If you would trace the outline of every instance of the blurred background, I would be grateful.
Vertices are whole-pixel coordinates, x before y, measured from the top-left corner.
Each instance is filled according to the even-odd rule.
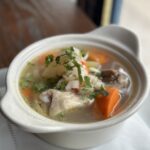
[[[119,25],[123,26],[130,29],[136,33],[138,35],[140,43],[140,52],[141,60],[143,61],[147,68],[150,74],[150,58],[149,60],[150,54],[150,12],[148,11],[150,8],[150,1],[144,0],[137,1],[135,0],[124,0],[123,2],[122,9],[120,15]]]
[[[150,64],[149,58],[150,54],[149,52],[150,46],[150,27],[150,12],[149,14],[150,1],[146,0],[139,0],[141,1],[133,0],[54,0],[0,0],[0,64],[0,68],[8,67],[11,61],[15,56],[18,52],[28,45],[34,42],[43,38],[51,36],[60,34],[73,33],[83,33],[88,32],[98,27],[103,26],[110,24],[117,24],[123,26],[132,30],[138,35],[141,43],[141,48],[142,50],[141,55],[142,59],[147,66]]]
[[[150,1],[146,0],[139,0],[141,1],[133,0],[78,0],[78,4],[97,26],[102,26],[110,24],[117,24],[125,27],[130,29],[136,33],[138,35],[142,52],[140,52],[140,55],[143,62],[147,65],[148,69],[150,69],[149,64],[150,66],[150,59],[149,61],[150,53],[149,51],[150,47],[150,12],[148,11],[150,7]]]

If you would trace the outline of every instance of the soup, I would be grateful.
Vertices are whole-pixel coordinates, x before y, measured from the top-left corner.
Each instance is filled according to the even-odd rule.
[[[38,56],[26,64],[26,65],[21,74],[19,84],[20,92],[23,98],[29,106],[39,113],[46,117],[60,121],[69,122],[73,122],[82,123],[99,121],[105,119],[109,118],[115,115],[116,111],[120,106],[122,101],[128,99],[131,85],[130,77],[126,70],[116,57],[103,51],[86,49],[85,50],[75,47],[70,47],[54,51],[50,51]]]

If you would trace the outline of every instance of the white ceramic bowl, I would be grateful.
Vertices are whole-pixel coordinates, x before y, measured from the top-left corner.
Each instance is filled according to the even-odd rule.
[[[29,46],[20,52],[14,59],[9,68],[7,76],[7,92],[1,102],[1,108],[5,115],[12,121],[24,130],[32,133],[36,133],[40,137],[51,143],[67,148],[72,149],[76,149],[92,147],[103,143],[112,139],[119,133],[123,123],[130,116],[135,113],[142,103],[146,98],[148,91],[148,83],[146,74],[143,65],[139,62],[138,58],[139,46],[137,38],[135,34],[128,30],[117,26],[112,25],[105,27],[99,28],[89,33],[85,34],[72,34],[56,36],[44,39],[33,44]],[[118,56],[128,67],[129,72],[132,74],[133,85],[132,89],[133,91],[131,95],[130,99],[123,108],[123,110],[112,118],[106,120],[93,123],[82,124],[68,123],[60,122],[46,118],[33,110],[26,104],[20,94],[19,89],[18,82],[21,71],[28,61],[47,50],[56,49],[71,45],[89,46],[93,47],[102,48]]]

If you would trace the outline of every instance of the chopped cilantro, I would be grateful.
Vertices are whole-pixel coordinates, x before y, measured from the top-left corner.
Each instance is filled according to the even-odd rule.
[[[37,92],[41,92],[47,89],[47,85],[45,83],[41,82],[37,83],[34,83],[32,89],[33,87],[33,91],[34,90]]]
[[[74,50],[74,48],[72,47],[67,48],[65,49],[65,53],[68,55],[72,55],[72,54]]]
[[[53,55],[48,55],[45,59],[45,63],[47,67],[53,60]]]

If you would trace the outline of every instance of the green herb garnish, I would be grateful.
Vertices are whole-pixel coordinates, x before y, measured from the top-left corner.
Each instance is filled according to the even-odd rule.
[[[47,84],[42,82],[38,82],[40,83],[34,83],[32,88],[33,88],[34,91],[38,92],[42,92],[48,88]]]
[[[63,119],[64,121],[64,114],[65,116],[64,112],[60,112],[60,113],[56,115],[56,117],[57,119],[62,121]]]
[[[109,93],[105,90],[104,86],[102,85],[99,90],[95,90],[94,92],[90,93],[89,98],[92,99],[99,95],[100,94],[104,96],[108,96]]]
[[[73,63],[76,68],[77,66],[79,80],[81,84],[83,82],[83,78],[81,74],[81,65],[75,60],[74,59]]]
[[[70,56],[73,54],[74,50],[74,48],[72,47],[67,48],[65,49],[65,53]]]
[[[103,85],[101,85],[100,89],[100,93],[104,96],[108,96],[109,93],[106,91]]]
[[[20,82],[21,89],[22,88],[26,88],[30,87],[31,83],[32,82],[22,79]]]
[[[64,64],[65,68],[68,70],[72,70],[74,66],[72,66],[67,63],[68,64]]]
[[[45,63],[47,67],[53,60],[54,55],[53,57],[53,55],[48,55],[45,59]]]
[[[87,53],[86,51],[82,50],[80,50],[82,58],[83,57],[85,57]]]
[[[90,82],[90,78],[87,76],[84,77],[85,82],[85,86],[91,88],[92,87]]]
[[[30,76],[23,77],[20,82],[20,84],[21,88],[26,88],[31,87],[33,80],[33,76],[32,75],[28,75]]]
[[[80,90],[80,94],[82,97],[82,99],[86,99],[85,98],[90,96],[91,93],[93,93],[93,88],[85,87]]]
[[[57,84],[59,85],[56,86],[56,90],[57,89],[62,91],[66,89],[65,88],[67,84],[67,82],[65,81],[63,81]]]

